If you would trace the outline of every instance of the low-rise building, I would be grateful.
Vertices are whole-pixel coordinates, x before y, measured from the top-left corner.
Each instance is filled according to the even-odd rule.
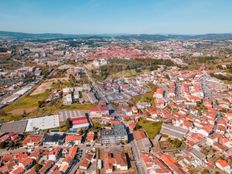
[[[105,129],[101,131],[101,143],[106,145],[109,144],[117,144],[124,143],[128,141],[128,136],[127,131],[125,125],[121,123],[122,124],[118,124],[114,125],[113,129]]]

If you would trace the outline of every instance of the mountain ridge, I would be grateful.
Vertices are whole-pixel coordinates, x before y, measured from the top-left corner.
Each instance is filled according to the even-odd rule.
[[[141,40],[159,41],[172,40],[218,40],[216,41],[223,40],[232,40],[232,33],[220,33],[216,34],[212,33],[206,34],[191,34],[193,35],[187,34],[72,34],[52,33],[32,33],[16,32],[4,31],[0,31],[0,39],[15,40],[37,40],[54,39],[71,39],[92,38],[112,38],[119,39],[134,40],[132,39]]]

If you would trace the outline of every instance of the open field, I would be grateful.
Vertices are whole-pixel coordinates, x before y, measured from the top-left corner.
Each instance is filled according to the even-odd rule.
[[[75,105],[75,103],[71,105],[63,105],[59,108],[66,110],[89,110],[93,108],[95,106],[97,105],[91,104],[87,104],[89,103],[83,104],[78,104],[76,103]]]
[[[64,105],[62,104],[62,100],[57,100],[47,103],[42,107],[39,107],[38,103],[39,101],[43,101],[47,99],[50,93],[47,90],[46,92],[32,96],[26,96],[12,103],[0,111],[0,117],[1,121],[5,122],[15,120],[19,120],[23,118],[27,118],[40,116],[44,116],[53,114],[57,114],[59,111],[64,110],[88,110],[92,109],[95,105],[89,103],[83,104],[73,103],[75,104],[69,105]]]
[[[41,93],[33,96],[27,96],[23,97],[9,105],[5,108],[4,109],[5,112],[14,112],[15,110],[19,111],[19,109],[24,110],[30,109],[38,106],[38,101],[41,101],[47,99],[49,95],[49,92],[43,92],[45,93]],[[17,113],[20,114],[20,112]]]
[[[70,86],[69,79],[67,78],[51,78],[53,79],[48,79],[46,80],[31,93],[31,96],[37,95],[41,93],[43,93],[47,90],[54,88],[61,88],[65,87]]]
[[[157,122],[149,121],[144,119],[140,119],[142,120],[139,120],[137,124],[146,131],[147,134],[150,139],[154,139],[154,138],[160,131],[162,124],[162,122]]]
[[[38,94],[34,96],[25,96],[14,102],[10,104],[3,109],[1,110],[0,117],[2,121],[6,121],[17,120],[23,117],[27,116],[27,114],[33,112],[37,109],[38,105],[38,102],[43,100],[47,99],[50,93],[48,92],[43,92],[45,93]]]
[[[178,139],[173,139],[166,137],[164,140],[160,141],[160,146],[162,150],[174,150],[181,147],[183,143],[183,142]]]
[[[132,70],[127,70],[115,73],[110,76],[114,79],[115,79],[123,77],[129,77],[127,78],[131,77],[135,77],[137,74],[137,73],[134,69]]]
[[[151,104],[153,107],[155,103],[154,101],[153,94],[153,92],[147,92],[149,93],[145,93],[140,95],[135,96],[136,103],[141,102],[147,102]]]

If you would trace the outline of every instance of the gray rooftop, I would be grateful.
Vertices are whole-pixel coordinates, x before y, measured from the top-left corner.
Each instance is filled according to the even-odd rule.
[[[24,133],[26,128],[27,124],[28,121],[26,120],[22,120],[20,121],[16,121],[5,123],[3,123],[1,128],[0,131],[1,133],[8,132],[13,132],[21,134]]]
[[[113,129],[109,130],[105,129],[101,131],[101,136],[104,137],[108,137],[115,136],[113,137],[120,136],[126,136],[127,134],[127,132],[125,126],[122,124],[118,124],[114,126]]]

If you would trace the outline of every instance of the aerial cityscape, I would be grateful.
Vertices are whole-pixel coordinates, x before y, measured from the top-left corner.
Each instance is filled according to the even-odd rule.
[[[0,174],[190,174],[232,174],[232,32],[231,13],[232,2],[228,0],[187,0],[149,0],[145,1],[133,0],[92,0],[80,1],[44,0],[38,1],[13,0],[9,1],[0,1],[0,159]],[[204,10],[211,7],[211,11]],[[167,14],[160,14],[162,10]],[[217,17],[213,17],[214,12]]]

